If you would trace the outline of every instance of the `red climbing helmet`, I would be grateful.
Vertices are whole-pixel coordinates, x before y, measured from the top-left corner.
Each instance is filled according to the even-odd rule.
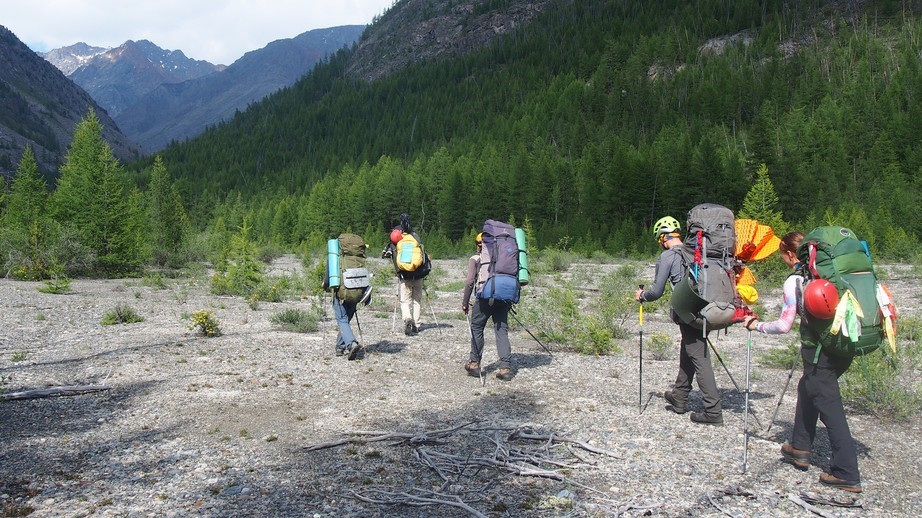
[[[838,291],[834,284],[826,280],[820,279],[810,280],[804,287],[803,294],[803,302],[805,310],[811,315],[817,318],[825,320],[833,318],[839,301]]]
[[[390,240],[393,244],[397,244],[402,238],[402,231],[398,228],[396,228],[391,231],[390,236]]]

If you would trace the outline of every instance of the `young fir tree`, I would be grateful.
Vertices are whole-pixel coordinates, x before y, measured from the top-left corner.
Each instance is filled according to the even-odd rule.
[[[72,229],[81,245],[91,251],[96,258],[96,263],[91,269],[106,275],[133,274],[140,270],[145,258],[141,211],[129,201],[132,193],[128,188],[128,178],[107,144],[102,138],[102,125],[91,108],[86,118],[78,124],[64,164],[61,168],[57,188],[51,197],[50,209],[52,217],[61,224]]]
[[[754,219],[771,227],[777,236],[783,235],[787,226],[783,219],[781,211],[777,209],[779,200],[768,174],[768,167],[763,163],[756,172],[756,181],[744,197],[742,208],[738,213],[738,218]]]
[[[46,185],[38,170],[37,164],[31,147],[26,147],[11,186],[11,191],[6,200],[6,209],[2,216],[3,239],[5,243],[6,262],[14,277],[19,279],[38,280],[47,276],[50,265],[45,252],[46,240],[45,209],[47,197]]]
[[[182,262],[182,257],[189,234],[188,219],[179,194],[172,182],[161,157],[157,155],[155,159],[147,195],[148,221],[147,229],[148,235],[148,242],[151,248],[154,262],[159,265],[179,266]]]

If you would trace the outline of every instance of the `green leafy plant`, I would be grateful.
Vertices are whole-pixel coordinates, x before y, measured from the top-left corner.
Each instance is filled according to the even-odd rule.
[[[300,309],[286,309],[273,315],[270,320],[274,324],[281,326],[289,331],[302,333],[318,331],[319,327],[320,313],[319,308],[315,308],[310,312]]]
[[[73,280],[65,276],[59,276],[45,281],[43,286],[39,286],[37,289],[39,292],[53,294],[63,294],[71,292],[70,286],[72,281]]]
[[[650,335],[648,349],[651,358],[658,361],[668,360],[672,358],[677,348],[671,336],[662,332],[655,332]]]
[[[192,313],[190,317],[192,321],[189,325],[189,330],[197,330],[198,333],[206,337],[214,337],[222,335],[219,322],[211,310],[200,310]]]
[[[116,307],[105,312],[100,322],[101,325],[127,324],[134,323],[143,322],[144,318],[136,313],[134,309],[127,305],[121,303],[116,305]]]
[[[28,353],[25,351],[15,351],[11,356],[10,362],[18,362],[25,361],[28,357]]]

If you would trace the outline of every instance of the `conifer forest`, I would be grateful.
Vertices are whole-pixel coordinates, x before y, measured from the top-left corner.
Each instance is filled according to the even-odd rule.
[[[370,83],[346,74],[352,50],[340,50],[295,84],[198,136],[137,162],[121,163],[112,156],[92,111],[77,128],[67,158],[58,171],[40,171],[28,153],[18,165],[16,175],[3,185],[0,247],[6,275],[24,279],[87,274],[109,276],[140,273],[147,265],[179,265],[197,259],[215,260],[241,228],[260,247],[303,253],[322,251],[325,240],[349,228],[381,246],[400,213],[409,213],[433,257],[459,255],[487,217],[526,227],[531,249],[563,248],[589,256],[598,251],[617,256],[649,255],[657,249],[648,229],[659,218],[669,214],[684,222],[688,209],[704,201],[723,204],[740,214],[771,222],[777,233],[825,224],[846,225],[867,241],[873,254],[893,260],[912,260],[922,228],[922,96],[922,17],[916,3],[899,1],[851,2],[756,0],[550,1],[536,20],[482,48],[459,57],[415,64]]]

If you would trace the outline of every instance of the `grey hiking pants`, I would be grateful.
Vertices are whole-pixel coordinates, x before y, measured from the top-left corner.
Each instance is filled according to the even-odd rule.
[[[483,299],[477,299],[471,307],[471,331],[472,337],[471,344],[470,361],[480,362],[482,357],[484,342],[484,331],[488,320],[492,318],[494,326],[497,352],[499,359],[498,368],[511,368],[511,346],[508,336],[508,313],[510,309],[510,303],[496,300],[490,305],[489,300]]]
[[[680,363],[673,393],[677,401],[682,404],[687,402],[689,393],[692,389],[692,382],[696,375],[698,386],[702,393],[703,406],[704,413],[708,416],[718,416],[722,414],[722,408],[710,357],[708,345],[702,330],[693,327],[683,323],[678,323],[681,334]]]
[[[812,364],[816,349],[810,348],[802,348],[802,357],[804,361],[803,374],[798,384],[797,397],[791,441],[792,447],[810,452],[815,438],[818,419],[822,421],[827,430],[831,452],[828,471],[833,475],[846,481],[858,483],[860,479],[855,442],[850,433],[837,379],[848,370],[853,359],[826,355],[821,349],[818,363]]]

